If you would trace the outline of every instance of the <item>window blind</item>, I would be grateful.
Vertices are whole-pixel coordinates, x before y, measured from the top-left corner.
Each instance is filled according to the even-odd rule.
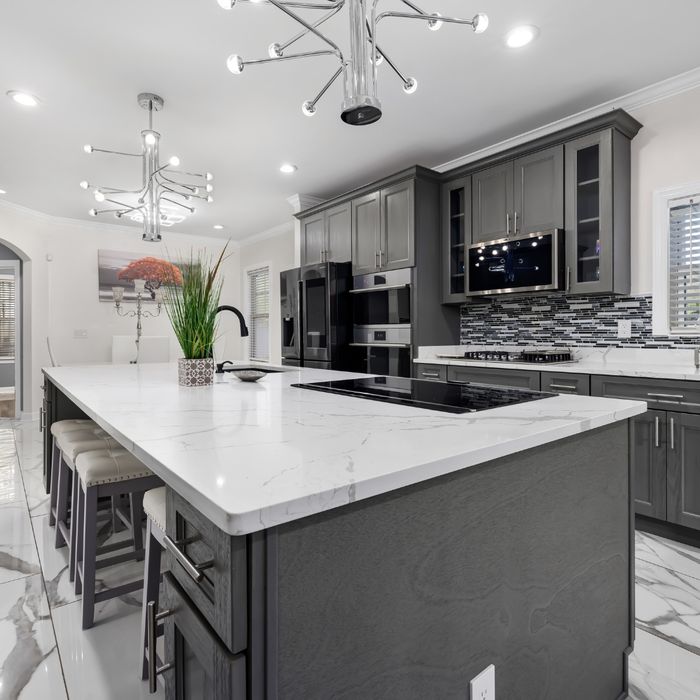
[[[14,359],[15,347],[15,286],[14,277],[4,275],[0,277],[0,359]]]
[[[671,331],[682,332],[688,330],[697,331],[700,327],[700,194],[673,200],[669,204],[669,325]]]
[[[250,306],[249,351],[250,359],[268,361],[270,356],[269,341],[269,318],[270,290],[269,267],[263,267],[248,271],[249,300]]]

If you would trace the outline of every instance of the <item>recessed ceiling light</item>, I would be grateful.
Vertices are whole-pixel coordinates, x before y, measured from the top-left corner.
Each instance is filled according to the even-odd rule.
[[[0,189],[0,195],[2,195],[7,194],[6,190],[2,189]]]
[[[280,167],[280,172],[287,174],[295,173],[294,172],[298,169],[296,165],[288,163],[283,163]]]
[[[216,230],[221,230],[225,227],[224,226],[220,224],[216,224],[212,227]]]
[[[520,48],[525,46],[533,41],[537,37],[539,30],[535,25],[523,25],[514,28],[506,35],[505,39],[506,45],[510,48]]]
[[[31,94],[15,90],[11,90],[6,93],[8,97],[12,98],[15,102],[23,106],[32,107],[39,105],[39,99]]]

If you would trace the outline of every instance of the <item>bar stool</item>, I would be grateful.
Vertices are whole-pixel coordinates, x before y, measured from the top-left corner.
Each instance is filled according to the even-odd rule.
[[[58,445],[58,437],[68,432],[98,427],[96,423],[90,419],[67,419],[54,422],[51,426],[52,443],[51,474],[49,483],[50,505],[49,522],[50,526],[55,524],[55,513],[59,467],[60,451]]]
[[[75,573],[75,542],[77,536],[75,510],[77,487],[77,481],[73,476],[77,456],[83,452],[94,450],[120,447],[119,443],[103,430],[93,423],[93,427],[87,427],[81,430],[67,431],[55,438],[59,448],[57,489],[55,506],[53,511],[56,528],[55,539],[55,547],[59,548],[68,545],[69,573],[69,580],[73,582]],[[69,520],[69,505],[71,514]]]
[[[154,602],[157,610],[159,606],[159,593],[161,578],[161,556],[164,548],[166,505],[165,487],[160,487],[146,492],[143,499],[143,509],[147,516],[146,537],[146,547],[144,569],[144,579],[142,613],[141,634],[142,663],[140,671],[142,680],[146,680],[148,676],[148,626],[147,615],[149,602]],[[161,665],[160,660],[156,657],[157,666]]]
[[[83,452],[77,455],[75,464],[78,489],[76,560],[76,593],[82,593],[82,629],[88,629],[94,625],[94,607],[96,603],[139,590],[143,585],[143,578],[95,593],[96,575],[97,569],[144,557],[142,529],[143,499],[145,491],[162,485],[162,481],[130,453],[121,447]],[[97,506],[99,497],[129,495],[131,507],[131,541],[119,542],[98,548],[96,538]],[[133,547],[133,551],[119,554],[98,560],[98,555],[116,551],[127,547]]]

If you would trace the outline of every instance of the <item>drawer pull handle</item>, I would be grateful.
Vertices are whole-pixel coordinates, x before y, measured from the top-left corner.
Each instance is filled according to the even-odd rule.
[[[670,446],[671,450],[675,450],[675,421],[673,417],[671,417],[670,420]]]
[[[654,398],[667,399],[673,399],[680,400],[684,399],[684,394],[673,394],[659,393],[647,392],[647,396]]]
[[[177,561],[191,578],[197,583],[201,582],[204,576],[202,571],[213,566],[213,562],[209,561],[199,565],[194,564],[185,553],[181,550],[176,542],[166,535],[163,539],[164,546],[174,556]]]
[[[549,387],[552,389],[560,389],[565,390],[576,391],[577,387],[574,385],[566,385],[562,384],[550,383]]]
[[[660,423],[659,416],[655,416],[655,446],[656,448],[660,447]]]
[[[421,376],[435,378],[439,378],[440,376],[439,372],[431,372],[423,371]]]
[[[175,667],[173,663],[167,663],[159,667],[156,666],[157,661],[156,650],[156,637],[157,623],[167,617],[173,614],[174,610],[165,610],[159,613],[156,612],[156,604],[154,600],[147,603],[147,657],[148,671],[149,693],[155,695],[157,688],[157,676]]]

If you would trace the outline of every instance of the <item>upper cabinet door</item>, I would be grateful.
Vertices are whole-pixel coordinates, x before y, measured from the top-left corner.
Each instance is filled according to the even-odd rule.
[[[695,529],[700,531],[700,415],[670,412],[667,415],[667,521]]]
[[[472,175],[472,206],[473,224],[472,243],[478,243],[497,239],[513,234],[513,163],[510,161],[476,173]]]
[[[415,262],[414,257],[414,201],[415,191],[414,180],[402,182],[381,190],[381,215],[379,265],[382,270],[400,269],[413,266]]]
[[[349,262],[352,256],[351,249],[351,202],[347,202],[330,209],[326,213],[326,239],[327,243],[326,250],[326,259],[331,262]]]
[[[442,277],[443,281],[443,303],[465,303],[465,265],[466,247],[471,244],[471,177],[467,176],[442,185],[441,195],[443,261]]]
[[[351,227],[352,231],[352,267],[353,275],[362,275],[372,273],[379,269],[379,241],[380,219],[380,205],[379,192],[374,192],[358,198],[352,201]]]
[[[315,215],[302,219],[301,224],[301,265],[317,264],[323,261],[323,255],[325,248],[325,234],[324,213],[322,212]]]
[[[514,161],[514,208],[512,230],[516,236],[556,228],[564,229],[564,149],[562,144],[551,148],[525,156]]]

